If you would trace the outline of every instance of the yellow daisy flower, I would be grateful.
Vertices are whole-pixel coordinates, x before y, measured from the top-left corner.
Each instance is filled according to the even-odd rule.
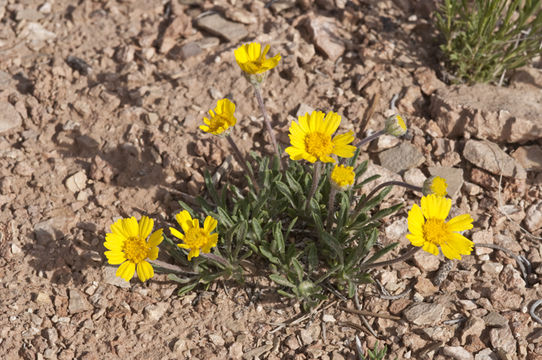
[[[450,259],[461,259],[461,255],[469,255],[472,251],[474,243],[457,232],[470,229],[474,226],[472,224],[473,218],[468,214],[464,214],[457,216],[446,222],[445,221],[450,211],[452,203],[451,199],[446,198],[433,194],[428,195],[421,198],[421,209],[416,203],[408,214],[408,228],[411,233],[406,235],[413,246],[422,246],[424,250],[437,256],[439,245],[444,256]]]
[[[445,179],[441,177],[437,176],[432,176],[425,180],[423,185],[422,192],[425,195],[434,194],[440,196],[447,196],[447,183]]]
[[[281,54],[276,54],[273,58],[266,59],[266,55],[270,49],[270,45],[266,45],[262,53],[261,50],[261,44],[257,43],[251,43],[242,45],[234,51],[235,58],[238,64],[243,71],[248,74],[261,74],[277,66],[277,65],[281,59]]]
[[[347,167],[343,165],[336,165],[332,171],[331,176],[332,184],[337,188],[341,190],[345,190],[352,186],[354,182],[355,176],[354,167]]]
[[[204,117],[204,121],[205,125],[201,125],[200,128],[203,131],[211,134],[218,135],[222,133],[228,129],[236,124],[236,119],[234,116],[235,108],[235,104],[226,98],[218,101],[216,106],[214,110],[209,110],[210,118]]]
[[[399,137],[403,135],[407,132],[407,127],[404,120],[400,115],[396,114],[387,118],[385,122],[385,130],[387,134]]]
[[[203,228],[200,228],[198,219],[192,219],[192,218],[188,211],[184,210],[176,215],[176,219],[185,234],[183,234],[175,228],[170,227],[171,234],[184,242],[177,245],[181,248],[190,249],[188,256],[189,262],[194,257],[199,257],[200,252],[209,253],[212,247],[217,245],[218,233],[210,234],[217,227],[217,220],[210,216],[206,217]]]
[[[117,270],[116,275],[128,282],[133,277],[136,270],[139,279],[143,282],[153,277],[154,273],[152,265],[145,260],[155,260],[158,256],[158,246],[163,240],[163,230],[159,229],[151,234],[152,229],[154,225],[154,221],[144,215],[139,222],[134,217],[117,220],[111,227],[111,233],[107,233],[104,245],[109,251],[104,252],[109,264],[116,265],[121,264]],[[146,240],[150,233],[150,238]]]
[[[285,149],[292,160],[299,160],[304,159],[312,163],[318,160],[324,162],[336,162],[330,155],[334,154],[340,157],[349,158],[353,156],[356,147],[349,144],[355,139],[352,131],[332,137],[333,133],[338,129],[341,121],[341,116],[334,112],[330,112],[326,115],[320,111],[314,111],[309,115],[308,113],[298,118],[299,123],[295,122],[291,123],[289,137],[292,146]]]

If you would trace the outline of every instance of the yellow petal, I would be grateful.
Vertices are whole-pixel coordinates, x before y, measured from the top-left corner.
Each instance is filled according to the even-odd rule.
[[[112,265],[117,265],[122,263],[126,260],[125,253],[121,251],[105,251],[104,254],[108,260],[108,263]]]
[[[124,246],[125,238],[119,234],[117,233],[107,233],[105,239],[107,240],[104,244],[105,247],[110,250],[120,249]]]
[[[305,114],[298,117],[298,119],[299,125],[303,132],[306,134],[310,132],[309,123],[310,114],[306,113]]]
[[[149,279],[153,277],[154,273],[153,266],[146,261],[143,261],[138,264],[137,265],[137,274],[140,281],[144,282]]]
[[[456,231],[461,231],[468,230],[473,228],[472,224],[473,220],[470,214],[462,214],[451,219],[447,224],[448,230],[453,232]]]
[[[425,240],[423,237],[412,234],[407,234],[406,237],[411,243],[414,246],[420,247],[420,246],[424,245],[425,241]]]
[[[122,263],[117,270],[116,275],[117,276],[122,278],[126,281],[130,281],[133,276],[135,272],[135,265],[134,263],[130,261],[125,261],[127,262]]]
[[[123,225],[124,219],[120,219],[115,222],[115,223],[111,225],[111,229],[112,233],[119,235],[124,238],[130,237],[129,236],[125,231],[123,227]]]
[[[448,242],[448,244],[456,249],[460,254],[465,255],[470,255],[472,251],[474,244],[473,242],[462,235],[457,233],[452,233]]]
[[[172,227],[169,227],[171,235],[179,239],[184,240],[184,235],[181,233],[176,229]]]
[[[142,217],[139,224],[139,237],[142,239],[146,239],[149,235],[151,232],[154,225],[154,221],[146,216],[142,216]]]
[[[436,256],[438,256],[439,253],[438,248],[437,246],[430,242],[426,241],[423,245],[423,250]]]
[[[139,228],[138,223],[135,217],[131,217],[123,220],[123,228],[126,233],[129,237],[138,237],[139,233]]]
[[[325,124],[322,130],[326,134],[330,136],[337,130],[340,124],[341,120],[341,116],[334,112],[330,112],[326,115],[325,120]]]
[[[200,253],[200,252],[199,248],[194,248],[196,249],[193,249],[189,252],[188,257],[188,261],[192,261],[190,260],[194,257],[198,257]]]
[[[154,247],[149,249],[147,257],[150,260],[156,260],[158,256],[159,252],[159,248],[158,247]]]
[[[207,216],[204,222],[204,230],[208,233],[210,233],[216,228],[217,224],[217,220],[210,216]]]
[[[454,259],[461,260],[461,257],[457,250],[445,243],[441,244],[441,249],[444,256],[449,259]]]
[[[151,235],[147,243],[149,247],[155,247],[159,245],[163,240],[163,229],[158,229]]]
[[[182,211],[176,215],[176,219],[179,224],[184,232],[186,233],[191,227],[192,229],[192,218],[189,212],[185,210]]]
[[[408,213],[408,228],[411,233],[418,236],[423,236],[423,226],[425,222],[423,216],[422,212],[420,208],[417,204],[414,204],[412,208]]]

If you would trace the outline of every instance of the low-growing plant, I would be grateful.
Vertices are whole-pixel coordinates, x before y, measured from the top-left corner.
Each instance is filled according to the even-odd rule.
[[[289,127],[290,146],[283,151],[290,156],[284,159],[267,115],[260,89],[267,71],[275,67],[280,60],[280,54],[266,60],[269,45],[262,52],[260,43],[243,45],[235,51],[236,60],[254,89],[275,154],[269,155],[251,152],[248,159],[228,133],[236,124],[235,105],[230,99],[222,99],[203,121],[199,129],[214,136],[225,137],[246,176],[246,186],[237,186],[227,181],[220,187],[207,171],[204,176],[206,192],[193,203],[179,202],[182,209],[175,217],[178,226],[169,228],[170,238],[160,229],[151,234],[154,222],[148,217],[120,219],[113,224],[104,244],[108,250],[105,254],[110,264],[120,265],[116,274],[129,282],[136,272],[142,282],[154,276],[154,267],[169,274],[169,279],[182,285],[177,294],[182,295],[200,285],[206,286],[218,279],[243,282],[247,273],[257,272],[268,276],[277,286],[278,294],[300,301],[307,310],[324,300],[331,291],[341,291],[351,298],[355,295],[359,284],[371,282],[369,269],[404,260],[421,248],[437,256],[440,249],[447,258],[456,259],[471,252],[473,243],[458,232],[472,228],[472,218],[467,214],[458,216],[446,222],[452,202],[446,198],[446,181],[441,178],[429,178],[423,188],[395,181],[381,183],[368,193],[360,191],[380,176],[364,177],[369,161],[358,161],[362,145],[384,133],[399,137],[408,131],[404,119],[398,115],[389,116],[381,130],[354,145],[353,131],[336,134],[342,118],[337,113],[316,111],[302,115]],[[380,205],[393,186],[403,186],[422,192],[421,207],[414,205],[408,214],[409,232],[407,237],[414,246],[403,255],[387,261],[376,262],[399,243],[383,246],[379,239],[381,220],[403,207],[402,201],[385,209]],[[174,259],[175,265],[157,261],[159,245]],[[202,226],[197,218],[204,219]]]
[[[440,47],[444,55],[447,67],[452,75],[451,80],[456,83],[462,82],[472,83],[494,81],[504,78],[506,71],[514,69],[524,65],[535,56],[542,53],[542,16],[541,1],[534,0],[444,0],[440,9],[436,14],[436,24],[443,38],[443,42]]]

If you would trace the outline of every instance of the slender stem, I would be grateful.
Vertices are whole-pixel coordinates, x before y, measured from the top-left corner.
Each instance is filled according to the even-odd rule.
[[[418,186],[412,185],[404,182],[398,181],[388,181],[383,183],[382,183],[377,186],[368,194],[363,203],[360,207],[365,204],[379,191],[383,188],[389,186],[395,185],[404,187],[411,190],[421,192],[422,188]]]
[[[367,143],[372,141],[373,140],[386,133],[385,129],[378,131],[371,135],[365,138],[358,142],[355,146],[360,147]]]
[[[214,261],[222,264],[228,267],[230,266],[229,262],[221,256],[211,253],[200,253],[200,256]]]
[[[332,225],[332,218],[335,208],[335,197],[337,192],[336,187],[332,186],[330,191],[329,198],[328,209],[328,213],[326,221],[326,226],[328,233],[331,229]]]
[[[260,90],[259,86],[253,86],[256,98],[263,115],[265,125],[267,128],[268,133],[271,139],[272,144],[276,154],[277,154],[281,168],[282,170],[282,165],[280,161],[281,157],[277,143],[274,131],[272,127],[268,116]]]
[[[160,268],[174,272],[188,274],[198,274],[198,273],[190,271],[188,271],[176,265],[170,264],[163,261],[157,260],[149,260],[150,263],[155,266],[159,268]]]
[[[412,247],[412,248],[402,255],[394,259],[389,260],[375,263],[366,264],[362,264],[360,265],[360,269],[365,269],[379,267],[390,265],[409,259],[411,257],[422,248],[420,247]]]
[[[260,192],[259,186],[255,178],[253,173],[249,168],[247,165],[246,159],[245,158],[238,147],[229,134],[227,134],[226,137],[232,149],[237,160],[240,164],[245,172],[249,175],[251,179],[256,192]]]
[[[309,209],[310,202],[315,193],[318,186],[321,174],[321,162],[317,161],[314,165],[313,170],[313,180],[311,188],[306,200],[305,206],[305,210]]]

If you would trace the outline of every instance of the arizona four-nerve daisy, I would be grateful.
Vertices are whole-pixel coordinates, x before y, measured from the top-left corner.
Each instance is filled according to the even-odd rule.
[[[452,203],[451,199],[432,194],[421,198],[421,208],[415,203],[408,214],[408,228],[410,232],[406,236],[414,246],[422,247],[426,251],[437,256],[439,245],[444,256],[450,259],[461,259],[461,255],[469,255],[472,251],[474,243],[457,232],[472,229],[472,224],[473,218],[468,214],[464,214],[457,216],[446,222]]]
[[[281,54],[276,54],[274,57],[266,59],[266,56],[271,46],[266,45],[262,53],[261,50],[261,44],[257,43],[251,43],[242,45],[234,51],[235,58],[240,68],[247,74],[260,74],[269,70],[277,66],[281,58]]]
[[[192,219],[192,218],[188,211],[184,210],[176,215],[176,219],[185,234],[183,234],[175,228],[170,227],[171,234],[184,242],[178,245],[180,248],[189,249],[188,259],[189,261],[194,257],[199,257],[200,252],[209,253],[212,247],[216,246],[218,238],[218,233],[211,234],[215,229],[217,225],[217,220],[210,216],[206,217],[203,228],[200,228],[198,219]]]
[[[122,278],[126,281],[130,281],[136,270],[139,279],[143,282],[153,277],[154,273],[153,267],[146,260],[155,260],[158,256],[159,250],[157,246],[163,241],[163,230],[159,229],[151,234],[154,223],[154,221],[144,215],[138,223],[134,217],[117,220],[111,227],[111,233],[107,233],[104,245],[109,251],[104,252],[109,264],[116,265],[121,264],[117,270],[116,275]],[[150,238],[146,240],[150,233]]]
[[[339,165],[335,165],[334,169],[332,171],[330,176],[333,186],[340,190],[346,190],[353,185],[355,179],[355,175],[354,168],[350,166]]]
[[[338,129],[341,121],[341,116],[334,112],[330,112],[326,115],[320,111],[315,111],[310,114],[306,113],[298,118],[299,123],[295,122],[291,123],[289,137],[292,146],[285,149],[292,160],[299,160],[304,159],[312,163],[318,160],[324,162],[336,162],[330,155],[334,154],[340,157],[351,158],[354,154],[355,146],[349,145],[355,138],[352,131],[332,137],[333,133]]]
[[[228,129],[236,124],[236,119],[234,116],[235,108],[235,104],[226,98],[227,99],[218,100],[217,105],[214,110],[209,110],[210,118],[204,117],[204,121],[205,125],[201,125],[200,129],[211,134],[218,135],[222,133]]]

